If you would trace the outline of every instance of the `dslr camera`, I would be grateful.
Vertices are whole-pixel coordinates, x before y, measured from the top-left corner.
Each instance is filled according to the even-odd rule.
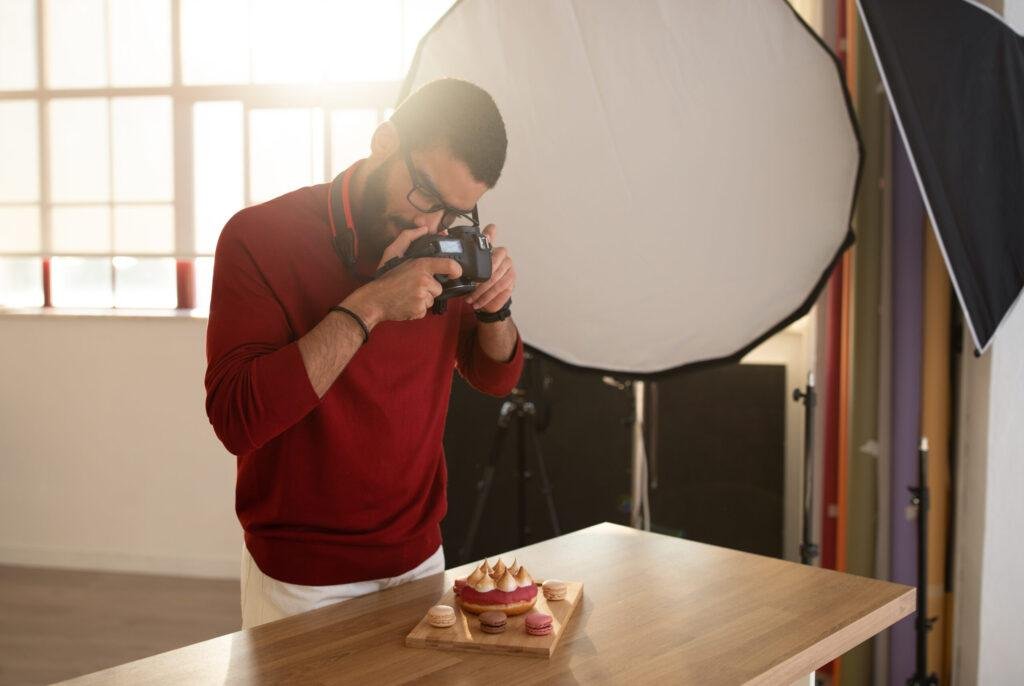
[[[456,226],[448,229],[446,234],[427,234],[412,242],[403,257],[393,258],[380,267],[375,276],[377,278],[408,260],[425,257],[449,258],[459,263],[462,269],[462,275],[458,278],[450,278],[446,275],[434,275],[443,288],[442,293],[435,298],[431,311],[436,314],[442,314],[446,311],[448,299],[463,296],[475,290],[477,284],[485,282],[491,278],[492,248],[488,239],[480,230],[479,226]]]

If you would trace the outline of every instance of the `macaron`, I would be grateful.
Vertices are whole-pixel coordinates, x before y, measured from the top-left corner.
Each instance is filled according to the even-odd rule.
[[[427,621],[431,626],[439,628],[445,628],[454,626],[456,619],[455,611],[451,606],[445,605],[437,605],[430,608],[427,614]]]
[[[467,578],[459,578],[454,581],[454,591],[455,595],[459,595],[461,591],[467,584]]]
[[[552,617],[546,614],[534,612],[529,614],[525,618],[525,629],[527,634],[538,636],[542,636],[551,634],[553,629],[552,624]]]
[[[564,600],[567,593],[567,584],[563,581],[555,579],[544,581],[542,588],[544,596],[547,600],[554,601]]]
[[[507,626],[507,616],[504,612],[496,611],[487,611],[479,615],[481,630],[486,633],[501,633],[505,631]]]

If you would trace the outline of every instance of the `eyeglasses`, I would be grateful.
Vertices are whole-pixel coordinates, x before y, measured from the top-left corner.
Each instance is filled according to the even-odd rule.
[[[435,190],[422,182],[420,175],[413,165],[409,151],[403,147],[402,152],[406,166],[413,183],[413,187],[407,195],[408,202],[419,211],[429,214],[444,210],[440,223],[441,229],[445,230],[451,227],[457,219],[461,218],[469,222],[474,226],[479,226],[477,207],[468,212],[447,206],[439,197]]]

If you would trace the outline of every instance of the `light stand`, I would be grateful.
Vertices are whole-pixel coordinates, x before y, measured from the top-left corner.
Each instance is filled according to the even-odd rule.
[[[793,400],[797,402],[803,402],[805,411],[803,508],[802,538],[800,548],[801,563],[811,565],[818,554],[818,546],[811,541],[812,533],[813,511],[812,507],[814,482],[813,477],[813,443],[814,409],[816,400],[814,372],[808,372],[806,389],[802,391],[798,388],[793,391]]]
[[[478,495],[463,546],[459,550],[460,563],[468,562],[483,514],[487,504],[495,473],[501,458],[511,424],[515,421],[517,437],[517,487],[519,547],[526,546],[530,533],[527,514],[527,482],[533,477],[527,466],[527,442],[532,446],[541,481],[540,489],[546,500],[550,521],[554,537],[561,534],[551,486],[537,433],[547,426],[546,420],[538,427],[536,404],[528,399],[528,389],[518,384],[500,409],[492,447],[483,477],[477,484]],[[534,364],[532,371],[540,376],[540,393],[544,392],[547,381],[542,372],[538,372],[540,360],[525,352],[526,365]]]
[[[649,481],[648,460],[645,437],[645,402],[646,382],[639,380],[621,381],[609,376],[603,376],[603,382],[621,390],[632,389],[633,393],[634,410],[632,418],[631,445],[631,498],[630,527],[649,531],[651,526],[649,494]]]
[[[916,671],[907,681],[907,686],[930,686],[939,684],[936,673],[927,674],[927,638],[936,618],[927,618],[927,558],[929,491],[927,482],[928,439],[922,436],[919,451],[919,487],[907,487],[912,494],[911,504],[917,506],[918,552],[917,608],[915,623],[916,635]]]

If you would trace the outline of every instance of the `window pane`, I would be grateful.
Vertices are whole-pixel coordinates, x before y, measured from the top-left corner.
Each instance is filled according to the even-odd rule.
[[[249,9],[247,0],[181,0],[182,62],[182,79],[185,84],[235,84],[248,83],[250,79],[248,23]]]
[[[114,206],[114,252],[131,254],[148,253],[158,253],[173,254],[175,249],[174,236],[174,210],[172,205],[134,205],[130,206]]]
[[[38,206],[0,206],[0,253],[33,252],[39,252],[41,248],[40,237],[40,211]]]
[[[323,147],[322,132],[323,113],[319,108],[298,108],[290,109],[254,110],[250,112],[250,203],[259,203],[303,186],[323,182]]]
[[[118,86],[171,85],[171,17],[170,0],[110,0],[111,52],[111,84]]]
[[[47,87],[52,88],[76,88],[104,86],[108,84],[107,71],[107,41],[105,0],[46,0],[46,41]]]
[[[78,98],[74,99],[53,99],[49,106],[50,172],[51,195],[54,202],[107,201],[110,196],[109,172],[108,100],[100,98]]]
[[[106,206],[71,206],[69,207],[54,207],[51,211],[51,237],[52,251],[56,253],[111,253],[111,236],[110,209]]]
[[[51,294],[52,304],[56,307],[81,307],[110,308],[113,304],[111,259],[104,258],[54,257],[51,261]]]
[[[213,254],[221,230],[228,219],[245,205],[244,192],[243,107],[239,102],[204,102],[195,104],[193,108],[194,216],[195,250],[200,253]]]
[[[327,60],[325,54],[326,46],[335,43],[329,35],[316,35],[332,24],[323,17],[324,3],[313,0],[292,0],[286,3],[275,0],[253,0],[251,7],[252,78],[254,83],[289,83],[322,81]]]
[[[196,298],[196,309],[208,311],[212,289],[213,263],[215,259],[207,257],[203,257],[195,259]]]
[[[34,0],[3,0],[0,4],[0,90],[31,89],[37,87],[36,42],[36,32]]]
[[[122,308],[175,308],[177,304],[176,271],[174,258],[139,258],[118,256],[113,258],[115,273],[115,306]]]
[[[111,103],[114,167],[114,200],[127,201],[172,201],[173,196],[172,106],[170,97],[135,97],[131,98],[114,98]]]
[[[357,160],[368,156],[370,151],[370,140],[378,122],[377,111],[368,109],[351,109],[331,112],[331,161],[332,177],[337,174]]]
[[[407,72],[410,66],[420,39],[452,5],[452,0],[403,0],[404,15],[403,28],[403,52],[402,73]]]
[[[1,257],[0,262],[0,306],[7,307],[38,307],[44,304],[42,284],[42,264],[40,258],[15,258]]]
[[[323,25],[333,27],[330,36],[328,62],[328,77],[332,82],[393,80],[402,78],[402,21],[400,0],[379,0],[369,3],[358,0],[345,0],[329,3]]]
[[[0,186],[0,202],[30,202],[39,200],[38,129],[38,107],[36,101],[9,101],[0,103]]]

